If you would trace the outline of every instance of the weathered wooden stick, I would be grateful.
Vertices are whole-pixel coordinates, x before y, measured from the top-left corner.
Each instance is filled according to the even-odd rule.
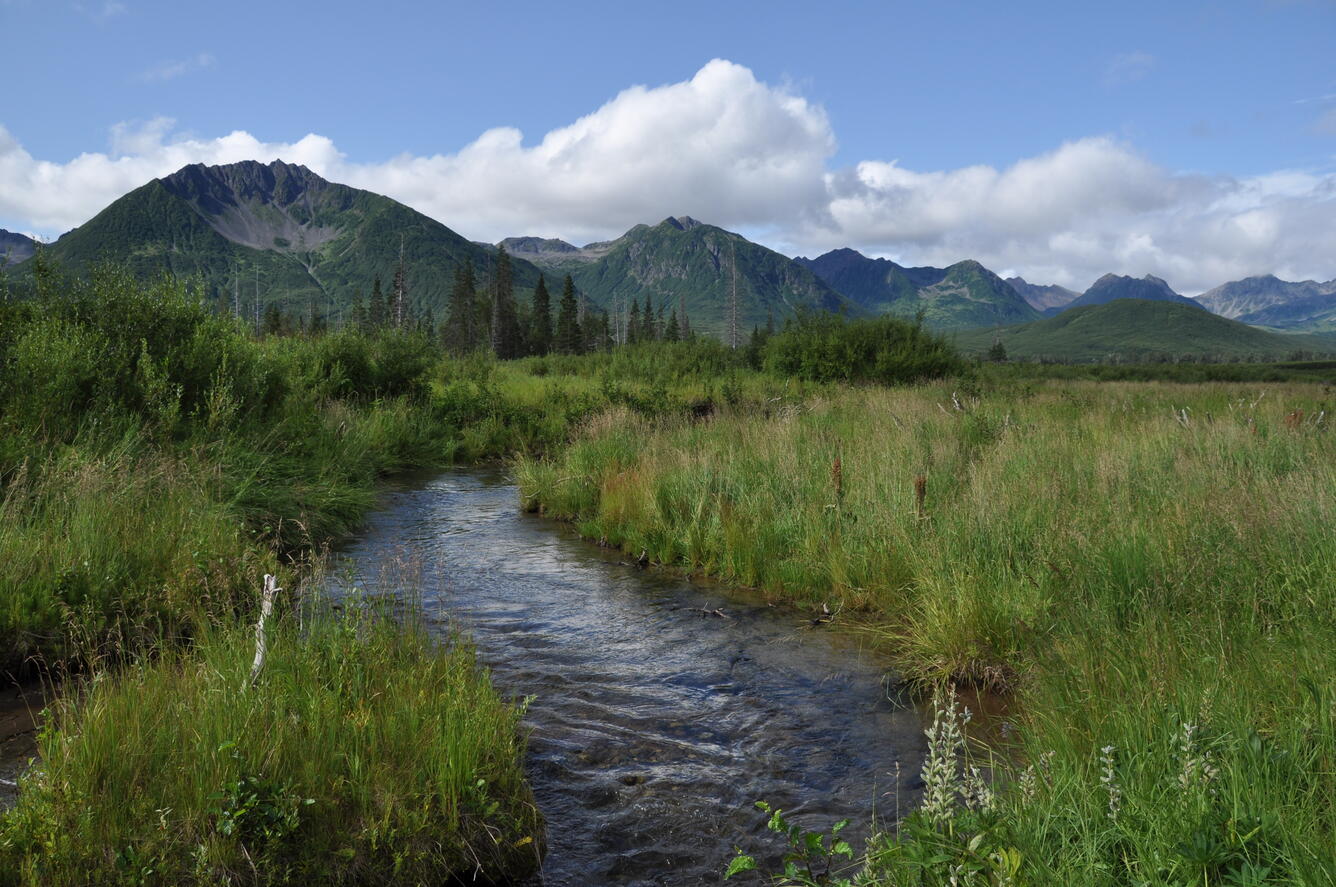
[[[264,665],[267,652],[267,637],[265,629],[267,619],[273,615],[274,598],[282,589],[276,586],[276,577],[267,573],[264,578],[264,585],[260,617],[256,625],[256,651],[247,686],[253,686],[257,679]]]

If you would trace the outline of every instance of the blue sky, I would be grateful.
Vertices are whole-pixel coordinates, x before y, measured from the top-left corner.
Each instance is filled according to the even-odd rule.
[[[552,4],[159,2],[155,0],[0,0],[6,82],[0,120],[0,226],[54,236],[183,158],[210,162],[283,153],[348,182],[390,193],[474,238],[535,233],[590,240],[683,211],[739,229],[791,254],[846,244],[906,261],[943,262],[970,256],[996,267],[1081,287],[1103,270],[1160,274],[1185,291],[1213,284],[1218,276],[1276,270],[1294,276],[1336,276],[1336,222],[1313,223],[1336,215],[1336,2],[1266,0],[1230,3],[790,3]],[[569,138],[546,153],[537,149],[554,129]],[[509,132],[499,149],[483,135]],[[489,191],[475,181],[481,174],[498,181]],[[611,182],[589,182],[602,169]]]

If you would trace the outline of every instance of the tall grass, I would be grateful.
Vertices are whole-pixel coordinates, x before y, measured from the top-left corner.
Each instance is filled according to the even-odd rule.
[[[61,694],[40,737],[41,766],[23,780],[18,807],[0,819],[0,884],[112,884],[443,883],[452,878],[488,880],[514,876],[537,866],[542,824],[523,778],[517,711],[501,701],[462,640],[440,647],[410,615],[390,620],[373,608],[355,607],[343,619],[320,614],[299,631],[292,615],[279,621],[265,669],[254,687],[245,687],[255,640],[244,628],[208,629],[191,649],[177,648]]]
[[[877,637],[909,678],[927,686],[948,680],[1018,691],[1021,718],[1016,760],[1024,764],[1052,752],[1052,789],[1006,808],[1014,821],[1004,836],[1036,883],[1218,884],[1254,863],[1275,878],[1318,884],[1333,871],[1336,738],[1330,730],[1336,671],[1336,447],[1326,390],[1314,384],[1267,386],[1051,383],[974,397],[946,386],[834,392],[765,416],[744,410],[697,424],[611,415],[586,424],[583,436],[555,460],[522,459],[517,470],[529,506],[575,521],[582,533],[687,569],[704,571],[802,604],[842,606]],[[1181,730],[1194,724],[1191,755],[1210,753],[1217,774],[1189,811],[1167,805],[1182,770]],[[1106,817],[1099,750],[1112,745],[1123,796],[1117,823]],[[914,883],[902,869],[885,862],[889,883]],[[922,512],[915,499],[918,476],[924,477]]]

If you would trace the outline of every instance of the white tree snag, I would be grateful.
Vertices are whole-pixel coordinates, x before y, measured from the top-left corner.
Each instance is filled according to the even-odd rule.
[[[260,616],[255,628],[256,636],[256,651],[247,686],[253,686],[257,679],[264,665],[267,652],[266,620],[272,616],[275,596],[283,590],[276,585],[276,577],[267,573],[264,577],[264,586]]]

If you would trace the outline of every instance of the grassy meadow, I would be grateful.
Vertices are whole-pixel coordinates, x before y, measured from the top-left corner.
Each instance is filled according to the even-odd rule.
[[[662,562],[764,590],[778,600],[835,610],[876,636],[908,678],[928,688],[956,681],[1015,693],[1021,715],[990,816],[963,808],[962,821],[916,833],[912,824],[875,851],[864,877],[880,883],[1004,883],[1012,852],[1020,862],[1013,884],[1331,883],[1336,877],[1336,709],[1336,451],[1329,387],[1299,383],[1261,385],[1056,382],[990,385],[833,389],[695,422],[608,412],[589,421],[557,459],[521,459],[517,469],[527,506],[574,522],[582,533]]]
[[[257,684],[246,687],[254,649],[254,633],[243,628],[207,629],[188,650],[172,648],[58,698],[41,738],[42,768],[24,784],[19,805],[0,822],[0,884],[306,884],[439,883],[474,874],[485,880],[532,871],[539,862],[543,823],[525,784],[518,710],[500,700],[464,642],[441,649],[420,625],[379,615],[373,605],[338,619],[318,615],[298,632],[292,620],[281,620]]]
[[[922,808],[874,841],[850,872],[792,882],[939,885],[1326,885],[1336,883],[1336,455],[1328,366],[1017,367],[964,364],[940,340],[909,324],[811,319],[734,352],[704,339],[508,361],[445,354],[428,331],[350,328],[316,335],[257,336],[174,280],[144,285],[111,268],[83,280],[38,279],[38,299],[0,301],[0,670],[68,678],[41,738],[42,764],[26,779],[17,808],[0,816],[0,883],[375,883],[518,875],[534,865],[541,825],[522,777],[516,710],[493,692],[465,642],[433,646],[411,617],[391,625],[373,607],[279,617],[270,662],[256,687],[243,691],[261,575],[274,572],[291,589],[310,579],[324,545],[356,528],[384,475],[409,468],[502,458],[513,464],[527,507],[573,523],[585,535],[670,566],[753,588],[863,630],[938,707]],[[990,752],[966,747],[960,713],[945,688],[963,683],[1012,695],[1015,719],[1006,744]],[[826,852],[800,837],[800,855]]]

